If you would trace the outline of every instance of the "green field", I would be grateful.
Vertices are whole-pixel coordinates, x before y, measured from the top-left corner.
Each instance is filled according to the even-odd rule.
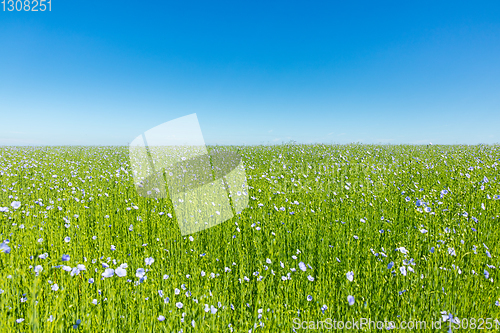
[[[233,147],[243,157],[249,188],[249,207],[229,221],[186,237],[181,236],[171,201],[167,199],[150,199],[138,196],[132,180],[127,147],[0,147],[0,219],[1,223],[0,284],[0,332],[180,332],[277,332],[306,331],[294,323],[307,321],[309,329],[328,318],[345,321],[369,318],[373,321],[427,321],[427,332],[431,322],[446,319],[442,312],[458,317],[462,324],[496,328],[495,318],[500,318],[499,248],[500,234],[500,145],[457,146],[353,145],[292,145]],[[440,331],[449,331],[447,321]]]

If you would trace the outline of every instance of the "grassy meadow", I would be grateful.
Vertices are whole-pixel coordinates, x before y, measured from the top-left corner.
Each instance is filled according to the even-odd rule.
[[[291,145],[235,147],[244,162],[249,188],[249,205],[242,213],[223,223],[189,236],[181,236],[171,200],[139,197],[132,180],[127,147],[0,147],[0,332],[276,332],[307,331],[293,323],[317,323],[328,318],[345,321],[369,318],[374,321],[392,321],[395,325],[404,320],[434,321],[447,319],[478,326],[481,320],[500,318],[499,240],[500,234],[500,145],[455,146],[379,145],[352,144],[348,145]],[[442,331],[448,331],[449,321],[443,323]]]

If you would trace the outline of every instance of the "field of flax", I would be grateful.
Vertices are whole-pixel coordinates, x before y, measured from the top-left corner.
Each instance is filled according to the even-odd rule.
[[[233,147],[243,158],[249,187],[249,206],[240,214],[221,224],[186,237],[181,236],[171,200],[138,197],[132,180],[127,147],[0,147],[0,332],[278,332],[305,331],[293,322],[316,322],[330,318],[344,321],[362,318],[392,322],[396,331],[399,321],[418,320],[422,321],[451,320],[472,323],[471,318],[500,318],[499,261],[500,223],[500,145],[458,146],[388,146],[352,144],[348,145],[290,145]]]

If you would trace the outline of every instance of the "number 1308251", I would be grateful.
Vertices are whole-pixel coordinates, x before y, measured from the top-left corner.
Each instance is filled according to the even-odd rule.
[[[51,11],[51,0],[2,0],[1,3],[3,11]]]

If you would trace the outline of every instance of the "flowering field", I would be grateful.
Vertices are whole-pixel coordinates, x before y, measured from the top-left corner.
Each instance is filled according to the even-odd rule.
[[[181,236],[171,201],[167,199],[149,199],[138,196],[132,180],[127,147],[0,147],[0,332],[56,332],[77,330],[91,332],[286,332],[294,330],[294,319],[314,322],[330,318],[341,320],[364,317],[384,321],[417,320],[472,321],[466,318],[500,318],[499,262],[500,170],[500,146],[377,146],[354,145],[293,145],[236,147],[244,160],[249,188],[250,204],[242,213],[219,225],[185,237]]]

